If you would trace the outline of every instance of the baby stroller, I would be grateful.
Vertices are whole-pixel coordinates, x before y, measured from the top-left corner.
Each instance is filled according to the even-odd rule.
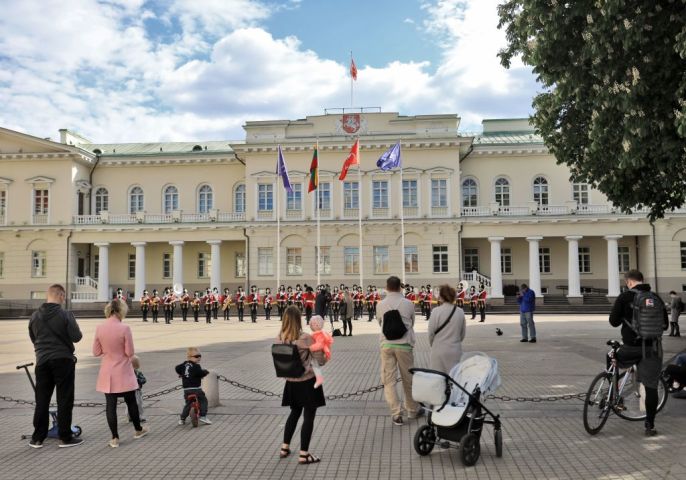
[[[502,434],[500,417],[486,408],[482,402],[482,397],[495,390],[501,384],[496,360],[482,353],[476,352],[463,355],[460,362],[451,370],[450,375],[437,371],[419,368],[409,369],[413,376],[413,384],[412,395],[415,401],[422,403],[431,412],[427,416],[427,424],[420,427],[414,437],[414,448],[419,455],[424,456],[430,454],[436,444],[444,448],[458,448],[464,466],[472,466],[478,461],[480,454],[480,439],[484,423],[493,425],[496,456],[502,458]]]

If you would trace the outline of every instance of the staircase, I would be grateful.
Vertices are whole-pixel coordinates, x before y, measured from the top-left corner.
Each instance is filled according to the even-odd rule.
[[[584,303],[577,305],[570,304],[565,296],[561,295],[544,295],[542,304],[537,305],[536,310],[536,314],[609,314],[611,306],[606,297],[595,295],[584,296]],[[504,296],[504,305],[488,305],[487,311],[496,314],[517,314],[520,310],[515,296]]]
[[[469,287],[474,286],[478,292],[480,285],[484,285],[486,292],[489,297],[491,293],[491,279],[479,273],[479,272],[475,270],[471,272],[462,272],[462,280],[463,280],[469,283]]]
[[[92,302],[97,301],[98,287],[98,282],[88,275],[84,277],[75,277],[75,289],[71,293],[71,299],[73,303]]]

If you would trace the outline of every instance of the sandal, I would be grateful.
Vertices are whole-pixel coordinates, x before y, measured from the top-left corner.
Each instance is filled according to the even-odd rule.
[[[322,460],[319,458],[314,456],[309,453],[305,454],[300,454],[299,457],[299,464],[304,465],[316,463],[318,463]]]
[[[291,452],[289,448],[283,448],[283,446],[280,450],[280,453],[279,458],[283,459],[289,456]]]

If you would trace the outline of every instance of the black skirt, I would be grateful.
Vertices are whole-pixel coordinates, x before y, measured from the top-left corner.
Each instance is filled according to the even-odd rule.
[[[305,381],[299,382],[286,381],[284,388],[282,400],[282,406],[310,408],[318,408],[326,405],[322,386],[314,389],[315,377]]]

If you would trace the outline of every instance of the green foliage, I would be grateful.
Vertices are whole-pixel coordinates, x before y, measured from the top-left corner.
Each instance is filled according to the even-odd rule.
[[[649,206],[651,220],[663,217],[666,212],[685,204],[686,188],[686,0],[508,0],[499,6],[499,28],[506,28],[508,45],[499,55],[503,66],[509,68],[512,62],[521,60],[532,68],[544,90],[534,98],[533,123],[557,161],[570,167],[573,181],[588,182],[605,194],[617,206],[627,211],[635,207]]]

